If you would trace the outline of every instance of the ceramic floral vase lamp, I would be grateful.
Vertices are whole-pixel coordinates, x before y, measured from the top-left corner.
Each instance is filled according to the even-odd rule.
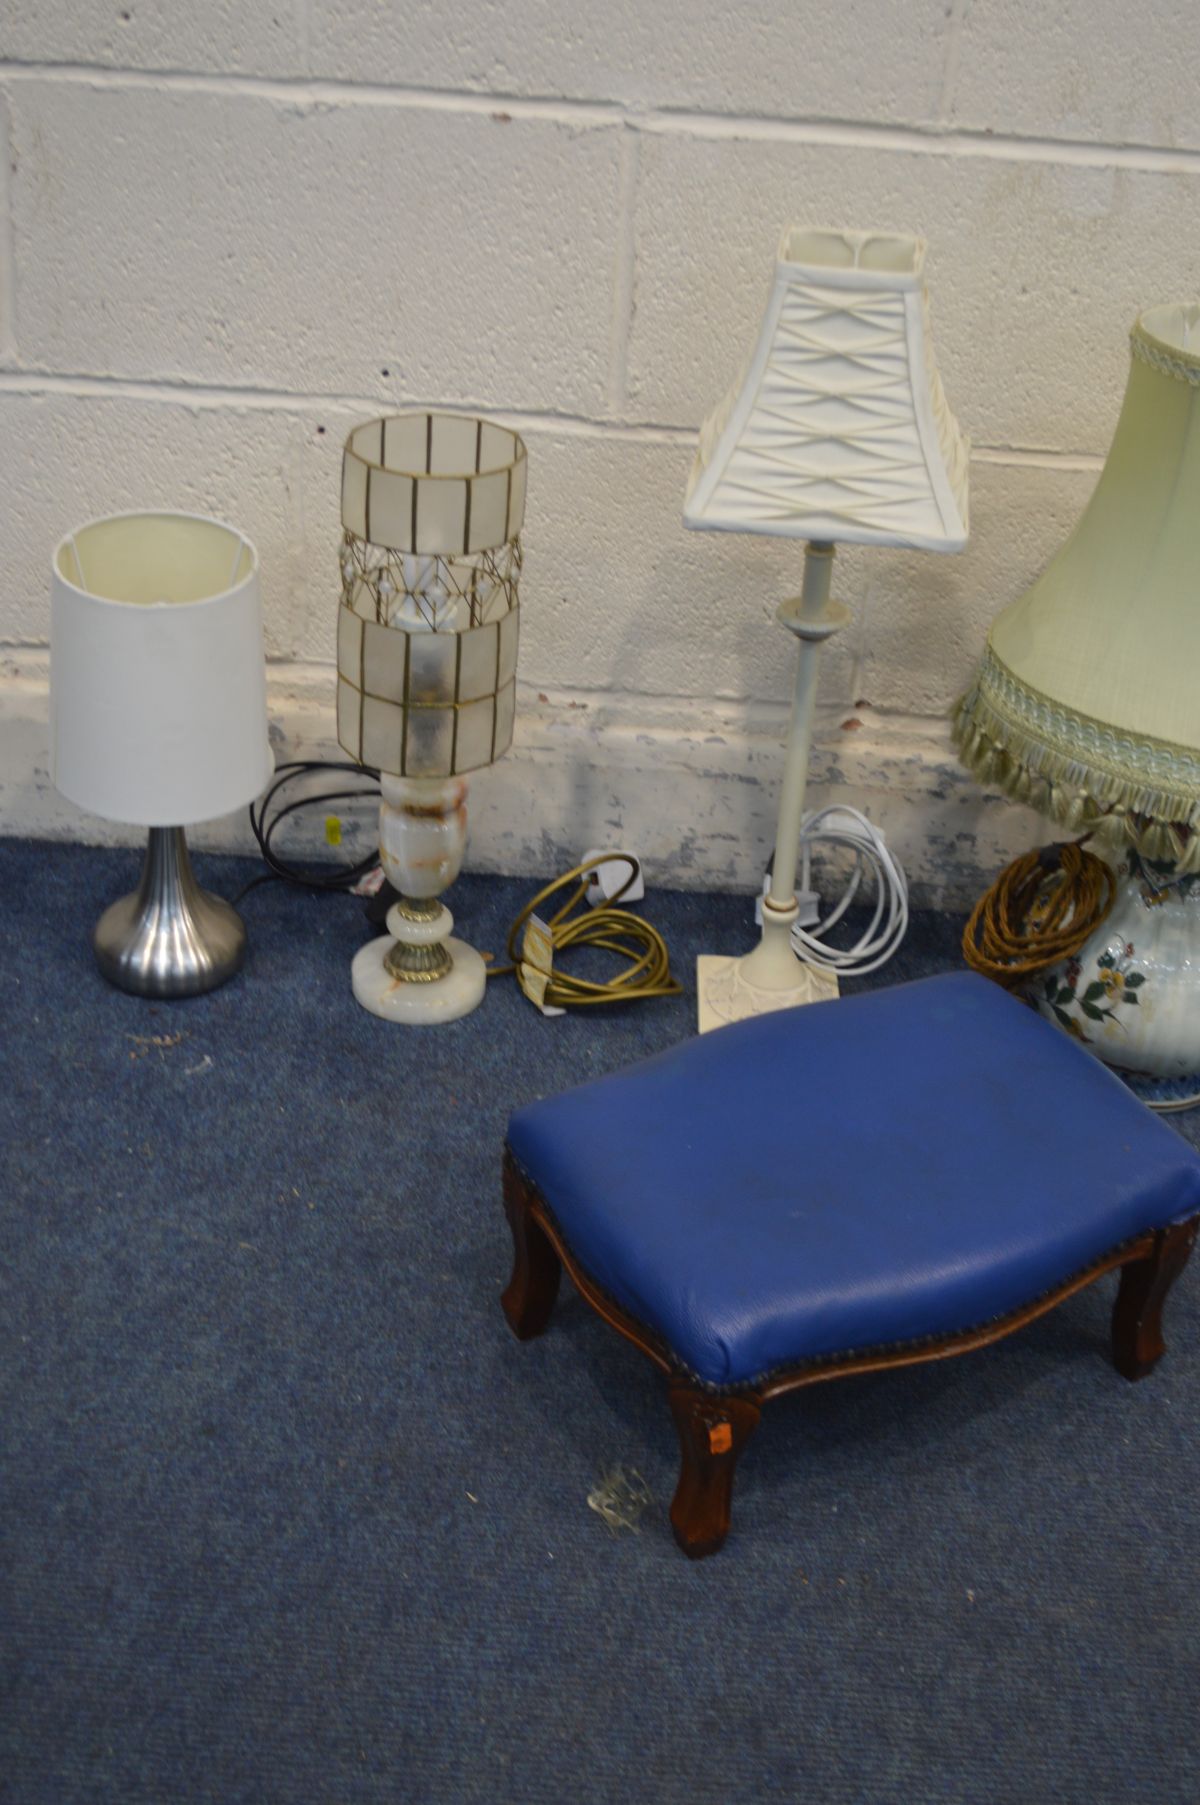
[[[1200,1087],[1200,933],[1200,873],[1180,874],[1172,864],[1146,860],[1134,851],[1126,856],[1113,909],[1076,955],[1033,983],[1029,994],[1037,1007],[1114,1067],[1133,1078],[1146,1096],[1169,1101],[1176,1084],[1190,1092]]]
[[[1200,303],[1155,305],[1141,315],[1131,331],[1131,369],[1114,440],[1094,494],[1074,533],[1035,583],[996,618],[973,686],[959,704],[954,731],[963,760],[982,781],[1041,811],[1073,833],[1092,833],[1120,874],[1114,908],[1077,956],[1035,982],[1033,1001],[1112,1066],[1138,1078],[1151,1101],[1154,1084],[1177,1087],[1200,1072],[1200,513]]]

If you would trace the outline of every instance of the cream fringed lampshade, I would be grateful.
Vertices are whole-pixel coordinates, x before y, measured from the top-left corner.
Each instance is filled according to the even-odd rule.
[[[899,234],[790,228],[782,234],[771,293],[754,351],[730,393],[704,424],[683,510],[687,526],[944,551],[960,550],[967,540],[968,446],[947,405],[932,351],[922,240]]]
[[[995,619],[975,681],[957,709],[956,732],[962,757],[975,774],[1076,832],[1112,821],[1142,855],[1172,864],[1179,873],[1200,872],[1200,438],[1200,304],[1154,306],[1140,316],[1131,333],[1132,362],[1125,397],[1109,456],[1088,507],[1073,534],[1039,579]]]

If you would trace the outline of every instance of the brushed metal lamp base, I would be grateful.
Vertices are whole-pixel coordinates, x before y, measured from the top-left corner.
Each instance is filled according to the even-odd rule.
[[[193,874],[183,829],[176,827],[151,827],[139,888],[110,906],[99,919],[92,943],[102,975],[117,987],[136,995],[165,998],[195,995],[214,989],[236,974],[244,960],[246,937],[243,921],[226,901],[200,888]]]

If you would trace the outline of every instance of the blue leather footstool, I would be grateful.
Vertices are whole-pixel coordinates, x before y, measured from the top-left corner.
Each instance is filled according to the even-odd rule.
[[[777,1013],[715,1031],[618,1073],[515,1112],[509,1124],[503,1178],[516,1262],[502,1305],[516,1335],[528,1339],[546,1327],[564,1264],[585,1300],[664,1371],[681,1448],[681,1474],[670,1514],[677,1541],[694,1558],[716,1551],[728,1534],[734,1467],[770,1397],[823,1380],[962,1353],[1008,1335],[1114,1267],[1122,1268],[1113,1321],[1114,1364],[1128,1380],[1144,1377],[1162,1355],[1161,1307],[1194,1242],[1200,1205],[1200,1158],[1085,1051],[1020,1002],[975,974],[955,974]]]

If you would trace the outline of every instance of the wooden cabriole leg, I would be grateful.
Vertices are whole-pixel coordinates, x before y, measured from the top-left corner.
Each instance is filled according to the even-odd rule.
[[[1113,1358],[1118,1371],[1131,1382],[1150,1374],[1165,1350],[1161,1322],[1163,1306],[1170,1288],[1186,1264],[1196,1238],[1200,1217],[1156,1232],[1153,1253],[1123,1266],[1113,1316]]]
[[[514,1260],[512,1275],[501,1300],[502,1308],[515,1335],[523,1341],[539,1335],[547,1325],[557,1296],[562,1270],[558,1254],[533,1213],[526,1184],[512,1158],[506,1154],[503,1172],[504,1203],[513,1238]]]
[[[737,1459],[759,1423],[762,1401],[751,1394],[715,1395],[681,1382],[670,1383],[669,1400],[680,1441],[681,1469],[670,1517],[677,1543],[694,1560],[716,1552],[724,1544],[730,1525],[733,1481]]]

